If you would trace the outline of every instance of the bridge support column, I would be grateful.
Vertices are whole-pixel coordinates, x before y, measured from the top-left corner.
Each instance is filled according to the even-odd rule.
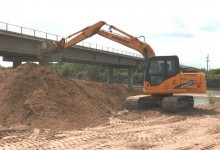
[[[22,64],[22,62],[20,61],[13,61],[13,68],[15,68]]]
[[[110,67],[108,69],[108,76],[107,83],[111,84],[112,82],[113,84],[113,69],[114,68]]]
[[[45,67],[48,67],[49,63],[48,61],[44,60],[40,60],[39,63],[39,65],[41,65]]]
[[[133,86],[133,70],[134,69],[130,68],[128,70],[128,87],[132,88]]]

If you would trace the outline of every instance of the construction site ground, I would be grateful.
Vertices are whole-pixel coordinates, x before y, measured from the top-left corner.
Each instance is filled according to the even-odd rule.
[[[220,93],[219,91],[208,91],[208,93],[200,95],[195,95],[197,103],[194,109],[183,111],[173,114],[163,112],[158,108],[153,108],[149,110],[140,110],[128,111],[124,109],[123,104],[126,97],[133,95],[143,94],[140,88],[129,89],[126,85],[118,84],[109,85],[104,83],[97,83],[74,79],[64,79],[55,72],[30,62],[20,66],[14,70],[8,71],[0,72],[0,146],[0,150],[40,150],[55,149],[59,150],[74,149],[143,149],[185,150],[196,149],[200,150],[215,149],[220,149],[220,104],[205,104],[207,96],[218,100]]]

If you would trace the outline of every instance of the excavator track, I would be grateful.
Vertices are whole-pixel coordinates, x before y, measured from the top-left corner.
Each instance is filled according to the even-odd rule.
[[[125,101],[125,109],[130,110],[144,110],[149,109],[155,107],[160,107],[161,105],[162,100],[163,99],[159,98],[153,96],[145,95],[138,95],[136,96],[132,96],[128,97]]]
[[[189,109],[193,108],[194,104],[194,100],[192,96],[153,96],[139,95],[137,96],[132,96],[127,98],[124,105],[126,110],[144,110],[156,107],[160,107],[165,112],[174,113],[184,109]]]
[[[163,98],[162,105],[162,110],[166,112],[169,112],[174,113],[184,109],[189,109],[193,108],[194,104],[194,100],[192,96],[169,96],[171,97],[167,97]]]

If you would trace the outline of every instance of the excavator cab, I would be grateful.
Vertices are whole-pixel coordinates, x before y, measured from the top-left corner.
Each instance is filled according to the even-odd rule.
[[[147,82],[149,83],[148,86],[157,86],[161,84],[163,82],[167,80],[167,79],[172,77],[180,73],[179,60],[177,56],[157,56],[153,57],[150,57],[148,60],[148,62],[145,73],[145,82]]]
[[[149,57],[147,66],[145,72],[144,93],[148,94],[159,95],[173,94],[188,93],[204,93],[206,90],[206,84],[205,77],[204,73],[195,71],[193,72],[183,72],[180,67],[179,63],[179,59],[178,56],[155,56],[150,58]]]

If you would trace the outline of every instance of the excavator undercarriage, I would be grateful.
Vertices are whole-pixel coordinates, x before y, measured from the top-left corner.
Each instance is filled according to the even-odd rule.
[[[194,100],[192,96],[178,95],[138,95],[139,96],[134,96],[128,97],[125,101],[125,108],[128,110],[143,110],[150,109],[156,107],[163,108],[161,109],[165,112],[174,113],[184,109],[192,109],[194,105]]]

